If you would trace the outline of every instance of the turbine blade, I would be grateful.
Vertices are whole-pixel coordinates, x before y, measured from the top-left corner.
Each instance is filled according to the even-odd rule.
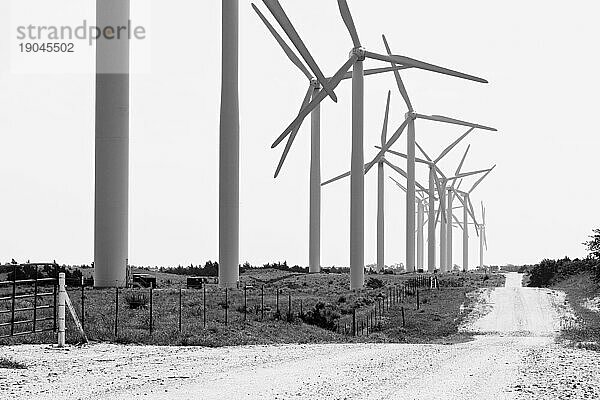
[[[452,216],[454,220],[462,230],[464,230],[463,225],[458,219],[456,215],[453,214]]]
[[[462,135],[456,140],[443,150],[443,152],[438,156],[434,162],[435,163],[439,162],[444,157],[457,145],[468,135],[476,128],[470,128],[466,133]]]
[[[385,154],[386,151],[399,139],[409,122],[409,119],[405,119],[405,120],[391,137],[382,148],[373,160],[373,161],[381,159]],[[371,169],[375,162],[372,162],[366,169],[365,173]]]
[[[275,29],[272,25],[266,18],[262,12],[258,9],[254,3],[250,3],[252,7],[266,26],[270,32],[274,37],[290,60],[294,64],[300,69],[309,80],[313,80],[313,76],[310,73],[306,67],[294,52],[288,45]]]
[[[376,68],[364,70],[363,76],[364,74],[364,76],[380,74],[387,72],[409,68],[407,67],[401,66],[397,66],[395,67],[388,67]],[[352,71],[350,71],[343,75],[342,81],[343,80],[352,79]]]
[[[275,173],[274,178],[277,178],[279,174],[291,147],[300,128],[302,124],[298,124],[293,131],[289,136],[284,150],[281,157]],[[313,93],[314,89],[313,85],[309,85],[309,87],[302,103],[301,110],[306,107],[310,100]]]
[[[323,186],[327,185],[336,181],[347,177],[351,175],[351,171],[348,171],[344,173],[328,180],[320,184]],[[364,167],[367,168],[365,167],[369,164],[365,164]]]
[[[470,146],[472,145],[469,144],[458,166],[456,172],[455,170],[455,175],[459,174],[461,170],[467,155],[470,149]]]
[[[388,149],[387,152],[394,155],[407,159],[407,155],[403,153],[398,152],[390,149]],[[428,165],[433,165],[433,163],[417,157],[415,157],[415,162],[420,163],[422,163]],[[380,146],[373,146],[378,149],[382,149],[382,147]]]
[[[432,162],[432,160],[427,154],[421,146],[416,142],[415,143],[416,146],[419,150],[425,157],[428,161]]]
[[[406,104],[409,111],[413,112],[414,110],[409,97],[405,86],[398,71],[394,71],[394,75],[397,83],[398,88]],[[388,55],[392,55],[390,48],[385,35],[381,35]],[[396,65],[392,62],[392,66]]]
[[[461,173],[453,177],[447,179],[450,181],[451,180],[455,180],[478,174],[485,173],[487,173],[491,170],[487,169],[483,169],[485,170],[479,170],[465,173]]]
[[[482,83],[489,83],[485,79],[474,76],[453,70],[428,63],[400,55],[396,55],[386,56],[366,51],[365,54],[366,57],[382,61],[409,66],[415,68],[427,70],[438,73],[452,76]]]
[[[355,48],[360,48],[361,46],[354,22],[352,17],[346,0],[338,0],[338,7],[340,11],[343,20],[348,30],[353,42]]]
[[[391,97],[391,91],[388,91],[384,120],[381,138],[381,145],[384,147],[387,139],[388,122],[389,116],[390,99]]]
[[[407,191],[406,187],[401,184],[396,180],[393,177],[389,176],[390,179],[395,182],[396,185],[405,192],[407,192]]]
[[[493,170],[494,168],[495,170],[496,165],[495,165],[487,171],[473,186],[468,192],[470,194]]]
[[[347,172],[342,174],[328,180],[322,183],[321,182],[321,186],[324,186],[334,182],[338,180],[342,179],[351,175],[351,171],[349,171]]]
[[[457,125],[470,127],[490,131],[496,131],[498,129],[478,124],[460,120],[439,115],[427,115],[417,114],[417,118],[446,123],[453,124]]]
[[[406,178],[407,178],[407,173],[401,168],[393,164],[384,158],[383,157],[382,161],[388,165],[388,166],[401,175]],[[420,189],[425,191],[426,189],[419,182],[415,181],[415,186],[416,186]]]
[[[294,45],[325,91],[334,102],[337,102],[337,97],[330,86],[324,75],[310,53],[294,27],[288,17],[278,0],[263,0],[264,5],[265,4]]]
[[[484,228],[482,233],[483,235],[484,245],[486,250],[488,249],[487,244],[487,238],[485,229]]]
[[[275,141],[270,148],[274,148],[290,134],[297,124],[301,124],[304,119],[308,115],[324,100],[327,95],[323,90],[319,90],[311,101],[298,115],[294,120]],[[333,89],[338,86],[343,76],[354,63],[358,57],[354,54],[338,71],[330,80],[330,85]]]

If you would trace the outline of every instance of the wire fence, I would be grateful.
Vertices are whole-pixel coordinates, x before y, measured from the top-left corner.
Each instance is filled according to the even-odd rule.
[[[420,308],[420,291],[439,289],[436,276],[419,276],[407,280],[400,284],[374,289],[369,298],[362,303],[349,304],[340,315],[330,320],[320,320],[319,305],[324,299],[304,291],[262,285],[244,286],[240,288],[228,289],[219,288],[215,285],[204,285],[200,288],[190,289],[182,287],[161,289],[153,288],[129,288],[95,289],[87,288],[79,280],[67,280],[67,291],[84,329],[90,340],[119,339],[126,336],[129,341],[143,341],[156,336],[167,337],[174,334],[194,334],[203,329],[217,329],[222,326],[238,326],[255,322],[280,321],[295,323],[301,321],[323,327],[339,334],[358,336],[368,335],[381,328],[382,322],[392,308],[400,306],[403,312],[405,307]]]

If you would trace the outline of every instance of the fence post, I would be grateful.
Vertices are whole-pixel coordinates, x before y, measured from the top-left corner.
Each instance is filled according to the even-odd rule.
[[[203,286],[203,327],[206,328],[206,287],[204,283]]]
[[[118,336],[118,307],[119,293],[119,289],[120,288],[116,287],[115,307],[115,318],[114,335],[116,339]],[[59,295],[60,297],[60,292]]]
[[[182,330],[182,289],[180,286],[179,291],[179,325],[178,327],[179,329],[180,334]]]
[[[353,311],[352,328],[352,335],[355,336],[356,336],[356,310],[354,307]]]
[[[229,324],[228,323],[228,289],[226,286],[225,291],[225,325]]]
[[[248,320],[247,319],[247,286],[248,285],[244,284],[244,321]]]
[[[36,264],[36,272],[34,286],[34,293],[33,314],[33,325],[32,332],[35,333],[36,329],[37,308],[37,303],[38,283],[38,267]]]
[[[11,337],[14,333],[15,311],[16,295],[16,265],[13,265],[13,282],[12,293],[11,314]]]
[[[279,319],[280,316],[279,311],[279,299],[280,289],[277,289],[276,294],[276,310],[277,318]]]
[[[417,290],[416,293],[416,301],[417,309],[418,311],[420,307],[419,294],[419,290]]]
[[[300,303],[300,315],[302,318],[303,314],[303,302],[301,298]],[[339,322],[338,324],[338,329],[339,327]]]
[[[151,284],[150,289],[150,304],[149,311],[150,315],[149,324],[150,335],[152,335],[153,331],[153,288]]]
[[[59,273],[59,279],[58,310],[58,347],[65,347],[65,303],[66,299],[65,282],[65,273]]]
[[[85,299],[84,286],[84,279],[82,275],[81,282],[81,323],[82,329],[85,333],[85,308],[84,303]]]
[[[288,321],[291,321],[292,317],[291,298],[291,293],[288,293]]]
[[[401,308],[402,320],[402,326],[405,327],[405,312],[404,307]]]
[[[262,285],[261,288],[261,320],[264,320],[264,285]]]

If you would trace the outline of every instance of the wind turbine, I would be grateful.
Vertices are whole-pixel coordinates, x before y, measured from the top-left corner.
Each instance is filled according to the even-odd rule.
[[[443,206],[442,209],[445,209],[445,194],[442,189],[442,185],[438,175],[446,177],[437,165],[447,154],[464,139],[476,128],[487,130],[495,131],[495,129],[472,123],[446,117],[428,116],[415,113],[416,118],[426,119],[446,123],[470,127],[467,131],[444,149],[435,159],[432,159],[416,141],[414,143],[426,159],[414,158],[415,162],[428,165],[429,169],[429,186],[428,190],[429,198],[435,198],[435,192],[437,187],[440,202]],[[436,235],[435,231],[436,227],[436,214],[434,202],[429,201],[428,206],[428,272],[433,273],[436,268],[435,264],[436,256]],[[445,232],[441,234],[440,243],[444,243],[444,251],[440,253],[440,269],[442,270],[445,265],[442,258],[446,256],[444,236]],[[383,147],[376,147],[384,151],[388,151],[392,154],[409,159],[409,155],[386,149]],[[398,87],[403,87],[399,74],[395,72],[397,76]],[[414,241],[412,241],[413,245],[407,249],[407,254],[412,248],[414,252]],[[442,216],[443,222],[447,215],[444,213]],[[413,238],[414,236],[414,227],[413,229]],[[411,219],[407,217],[407,221]]]
[[[129,132],[129,51],[130,43],[128,37],[108,39],[102,35],[96,42],[96,83],[95,134],[95,189],[94,212],[94,287],[124,287],[126,283],[128,252]],[[96,10],[97,26],[114,27],[127,25],[130,13],[130,0],[103,0],[96,2]]]
[[[309,196],[310,200],[309,211],[309,272],[314,273],[320,272],[320,228],[321,206],[321,183],[320,160],[320,104],[311,111],[311,144]],[[311,74],[308,69],[255,4],[251,3],[252,7],[293,64],[301,71],[308,80],[308,88],[301,107],[301,111],[322,88],[318,79]],[[299,123],[289,136],[276,170],[274,177],[277,178],[301,126]],[[373,75],[405,68],[401,66],[397,67],[377,68],[363,71],[365,75]],[[347,72],[340,80],[352,79],[352,72]],[[333,78],[327,78],[328,83]]]
[[[285,13],[278,0],[262,0],[281,26],[307,64],[323,87],[276,140],[271,147],[275,147],[284,140],[327,95],[336,101],[337,99],[333,91],[337,86],[346,72],[352,67],[353,71],[352,80],[352,146],[351,179],[350,267],[351,275],[351,289],[361,289],[364,284],[364,165],[363,132],[364,85],[363,62],[367,58],[415,68],[422,69],[470,80],[486,83],[483,79],[400,55],[382,55],[365,50],[361,44],[346,0],[338,0],[338,5],[343,20],[350,34],[354,46],[349,58],[330,80],[326,80],[323,74],[312,57]],[[414,201],[414,161],[412,167],[409,162],[409,191],[413,193],[410,201]],[[384,147],[389,147],[394,143],[410,121],[406,120]],[[411,230],[415,228],[413,215]],[[414,145],[411,152],[414,159]]]
[[[365,175],[369,172],[368,166],[378,164],[378,174],[377,197],[378,201],[377,216],[377,272],[383,271],[385,265],[384,258],[384,251],[385,241],[384,237],[385,225],[384,200],[384,165],[387,165],[395,171],[405,177],[408,175],[404,170],[388,161],[384,156],[386,155],[380,153],[370,162],[364,165]],[[385,146],[386,142],[389,117],[389,113],[391,92],[388,92],[381,139],[381,146]],[[322,183],[322,187],[346,177],[351,176],[351,170]],[[423,190],[426,188],[420,186]]]
[[[479,128],[490,130],[495,130],[495,129],[469,123],[438,115],[427,116],[415,113],[415,112],[399,72],[394,72],[399,90],[406,103],[408,110],[406,117],[406,121],[408,121],[407,150],[408,165],[407,168],[409,176],[407,184],[407,207],[406,214],[407,218],[406,233],[407,271],[414,271],[415,233],[414,206],[415,196],[415,121],[418,118]],[[384,35],[382,37],[388,56],[392,54],[388,43]],[[429,221],[430,236],[436,234]],[[485,79],[477,78],[472,80],[483,83],[487,83]],[[430,191],[433,192],[432,178],[430,175]],[[435,267],[428,261],[430,272]],[[430,248],[430,259],[434,259],[433,255]],[[432,212],[432,206],[430,205],[430,212]],[[392,60],[392,65],[396,64]],[[431,246],[431,240],[429,246]]]
[[[495,165],[487,171],[482,177],[478,179],[472,187],[467,191],[454,190],[462,196],[457,196],[461,202],[463,206],[463,226],[464,224],[463,233],[463,270],[465,273],[468,269],[468,260],[469,256],[468,251],[468,216],[470,215],[474,222],[477,226],[474,209],[470,199],[470,194],[474,191],[476,187],[480,185],[483,180],[495,169],[496,165]]]

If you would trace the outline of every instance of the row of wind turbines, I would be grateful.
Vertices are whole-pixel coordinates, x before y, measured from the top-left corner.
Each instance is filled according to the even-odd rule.
[[[364,283],[364,177],[376,165],[378,173],[377,264],[380,270],[384,265],[384,232],[385,220],[383,198],[386,166],[406,179],[406,185],[394,180],[406,193],[406,270],[410,272],[424,268],[425,224],[427,220],[427,270],[444,272],[452,268],[452,228],[456,225],[463,229],[463,268],[468,269],[468,251],[469,225],[473,225],[480,238],[480,266],[483,266],[483,247],[487,246],[485,235],[485,211],[482,204],[482,223],[477,222],[470,195],[495,167],[463,173],[462,168],[468,149],[453,175],[445,175],[437,165],[457,144],[475,130],[497,131],[493,128],[444,116],[419,114],[414,109],[401,76],[403,69],[418,69],[476,82],[487,83],[484,79],[393,53],[384,35],[385,55],[369,51],[362,45],[346,0],[337,0],[339,12],[354,44],[348,58],[332,77],[326,77],[307,48],[278,0],[263,0],[264,4],[295,50],[288,43],[259,8],[252,4],[254,10],[290,60],[308,80],[308,87],[298,114],[273,143],[273,149],[286,142],[275,173],[277,178],[305,119],[310,115],[311,125],[309,272],[320,272],[321,187],[349,176],[351,184],[350,239],[350,261],[351,289],[360,289]],[[129,117],[129,38],[107,40],[99,38],[96,47],[96,77],[94,275],[96,287],[125,286],[128,261]],[[239,279],[239,94],[238,88],[239,46],[239,0],[222,0],[222,58],[219,159],[219,282],[222,287],[235,287]],[[320,169],[320,137],[321,103],[328,97],[337,102],[335,90],[344,79],[352,81],[352,148],[350,171],[322,183]],[[404,121],[388,138],[388,120],[391,96],[388,91],[382,135],[377,154],[369,163],[364,163],[364,76],[394,73],[397,87],[408,109]],[[416,120],[426,120],[469,128],[467,132],[432,159],[416,141]],[[97,0],[97,26],[125,26],[130,19],[130,0]],[[429,186],[423,186],[414,178],[417,164],[429,168]],[[406,131],[407,153],[401,153],[391,148]],[[482,175],[469,190],[460,190],[462,179]],[[388,66],[364,70],[366,59],[385,62]],[[462,222],[453,214],[453,203],[457,198],[463,211]],[[440,263],[436,266],[436,229],[440,227]],[[396,157],[406,160],[406,170],[391,161]],[[418,148],[424,158],[415,156]]]
[[[331,78],[326,78],[295,29],[278,0],[262,0],[265,5],[286,35],[300,56],[296,54],[256,5],[252,4],[254,10],[291,61],[308,78],[309,86],[299,113],[272,145],[273,149],[287,139],[275,173],[277,178],[305,118],[310,114],[311,120],[310,203],[309,246],[309,266],[311,273],[320,271],[320,219],[321,187],[349,176],[351,181],[350,262],[351,289],[364,287],[364,177],[376,164],[378,173],[377,246],[377,270],[384,269],[384,169],[386,165],[406,179],[406,187],[395,181],[406,193],[406,271],[424,270],[424,215],[427,208],[428,234],[428,272],[436,271],[436,225],[440,226],[440,272],[452,270],[452,230],[455,221],[463,232],[463,270],[468,269],[468,251],[469,225],[473,224],[481,242],[480,264],[483,268],[483,246],[487,246],[484,225],[477,223],[470,195],[495,167],[469,172],[460,172],[469,149],[468,147],[453,177],[447,177],[437,165],[448,153],[474,130],[496,131],[495,128],[439,115],[426,115],[415,112],[400,73],[402,69],[415,68],[482,83],[488,83],[484,79],[392,53],[386,37],[382,35],[386,55],[368,51],[362,45],[346,0],[337,0],[340,14],[353,42],[349,58]],[[352,79],[352,157],[351,170],[322,183],[320,172],[320,103],[328,97],[337,102],[334,90],[345,79]],[[368,163],[364,163],[364,76],[393,72],[399,91],[408,109],[405,120],[388,140],[388,127],[391,91],[387,95],[381,142],[378,154]],[[430,158],[416,140],[416,123],[418,119],[467,127],[468,131],[452,143],[435,159]],[[425,187],[415,180],[415,171],[417,162],[429,167],[429,187]],[[407,129],[407,154],[390,149]],[[390,63],[389,67],[364,70],[363,62],[368,59]],[[462,178],[482,175],[469,190],[460,191]],[[453,213],[453,202],[456,197],[461,202],[464,220],[459,221]],[[406,171],[388,159],[389,155],[401,157],[407,161]],[[415,157],[417,147],[425,159]],[[416,265],[415,260],[415,240],[416,244]]]

